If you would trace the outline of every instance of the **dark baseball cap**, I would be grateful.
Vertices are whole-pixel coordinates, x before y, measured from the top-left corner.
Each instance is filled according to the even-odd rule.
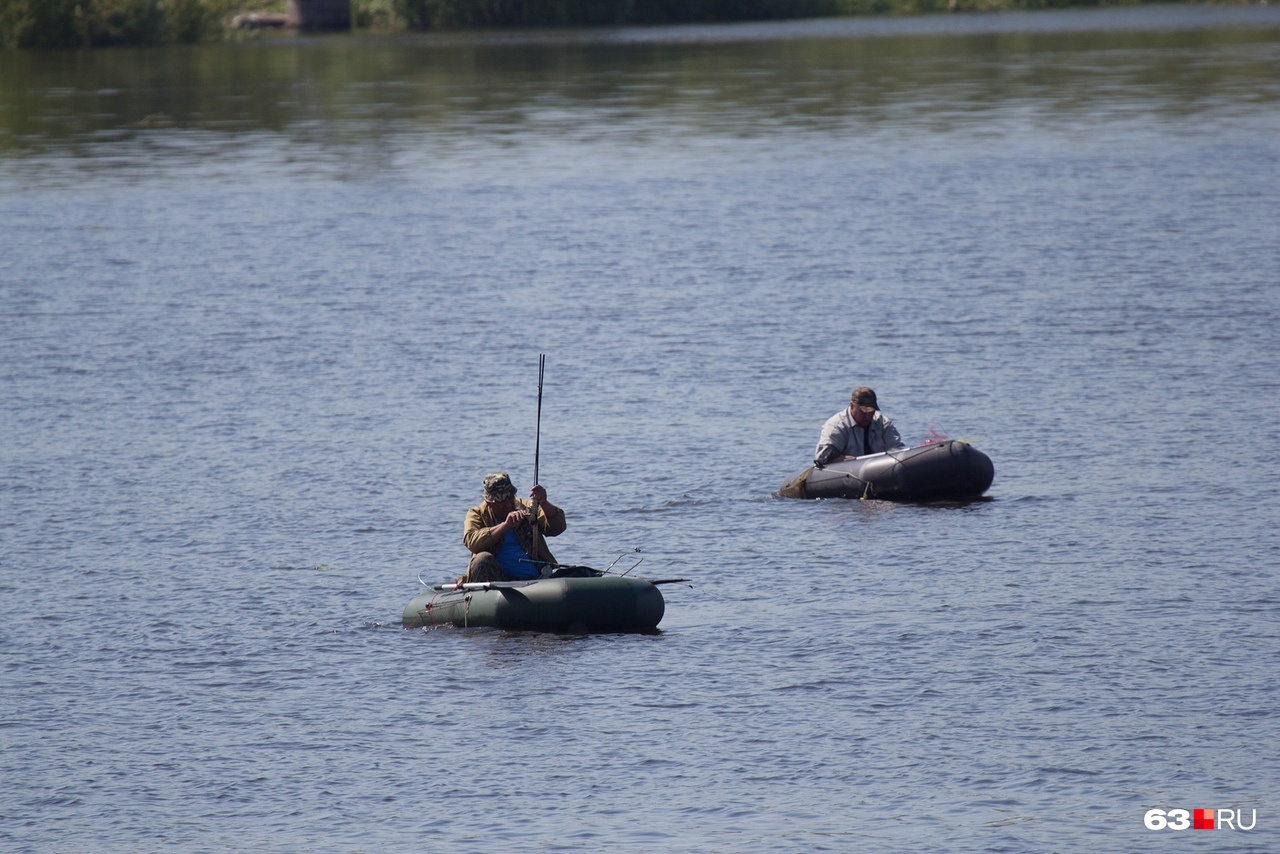
[[[861,407],[869,407],[872,409],[879,409],[875,392],[871,388],[863,386],[854,390],[851,396],[851,403]]]

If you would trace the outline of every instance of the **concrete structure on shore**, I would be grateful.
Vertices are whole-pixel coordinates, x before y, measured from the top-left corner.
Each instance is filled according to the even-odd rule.
[[[289,27],[307,31],[345,31],[351,28],[350,0],[287,0],[287,21]]]

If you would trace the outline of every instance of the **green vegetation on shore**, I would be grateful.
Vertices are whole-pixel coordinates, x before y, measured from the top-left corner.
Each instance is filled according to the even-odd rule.
[[[63,47],[194,42],[222,35],[225,16],[240,4],[235,0],[0,0],[0,47]]]
[[[1136,5],[1144,0],[351,0],[352,26],[362,29],[447,29],[715,22],[851,15],[890,14],[1111,5]],[[74,47],[137,44],[189,43],[234,37],[233,20],[254,13],[284,13],[286,0],[0,0],[0,47]]]

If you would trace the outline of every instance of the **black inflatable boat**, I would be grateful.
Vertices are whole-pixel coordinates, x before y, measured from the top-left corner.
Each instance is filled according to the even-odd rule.
[[[901,501],[926,501],[969,500],[981,497],[994,480],[994,465],[988,456],[965,442],[950,439],[913,448],[867,455],[829,464],[822,469],[810,468],[790,480],[776,494],[781,497],[810,499],[829,498],[879,499]]]

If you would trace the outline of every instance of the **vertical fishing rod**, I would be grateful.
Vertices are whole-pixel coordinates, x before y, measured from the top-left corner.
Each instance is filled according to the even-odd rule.
[[[543,384],[545,365],[545,354],[539,354],[538,384],[537,391],[537,409],[535,439],[535,453],[533,481],[535,487],[539,482],[540,434],[541,409],[543,390]],[[539,566],[537,560],[539,548],[540,534],[538,522],[538,512],[540,508],[535,500],[533,508],[533,540],[535,554],[531,555],[535,562],[535,567]]]
[[[540,434],[540,424],[545,362],[545,354],[539,354],[539,362],[537,396],[537,410],[535,444],[534,476],[533,477],[534,485],[538,484],[539,478]]]

